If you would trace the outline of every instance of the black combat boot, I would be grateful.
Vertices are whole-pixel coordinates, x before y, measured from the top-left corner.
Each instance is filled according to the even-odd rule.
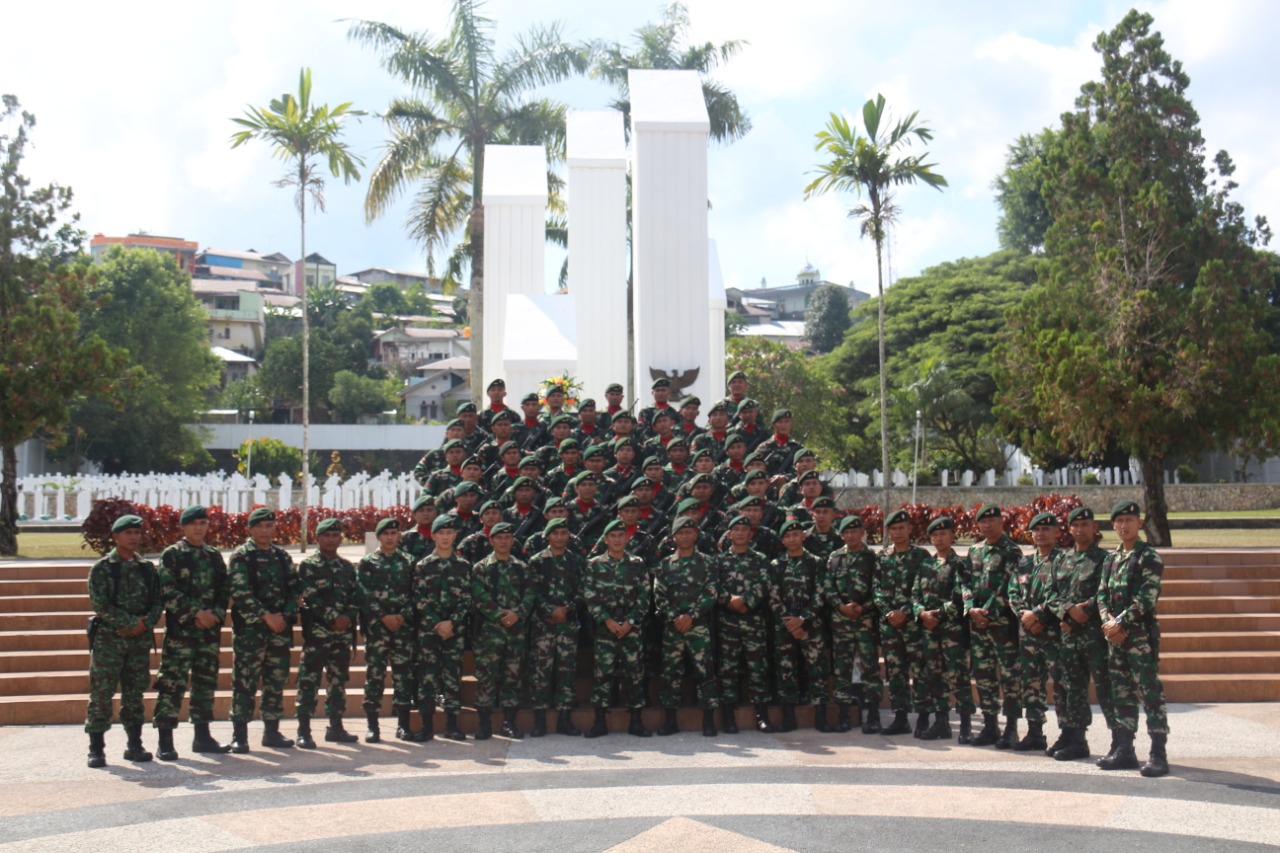
[[[236,754],[249,754],[250,748],[247,731],[248,721],[233,721],[233,738],[230,745],[231,751]]]
[[[1054,757],[1057,751],[1068,745],[1071,741],[1073,729],[1070,727],[1060,727],[1060,732],[1058,738],[1044,750],[1047,757]]]
[[[518,709],[514,708],[508,708],[503,711],[504,717],[500,732],[502,736],[516,740],[524,738],[524,734],[518,729],[516,720]]]
[[[490,708],[477,708],[478,722],[478,727],[474,739],[479,741],[490,739],[492,735],[492,712]]]
[[[972,728],[972,716],[970,712],[963,710],[959,710],[959,734],[957,740],[959,744],[967,745],[972,743],[973,739]]]
[[[882,732],[878,701],[878,697],[867,697],[862,708],[862,721],[861,730],[863,734],[878,734]]]
[[[628,734],[639,737],[650,737],[653,733],[644,726],[642,716],[642,709],[632,709],[630,713],[630,720],[628,728]]]
[[[529,736],[537,738],[543,737],[547,734],[546,711],[542,709],[536,709],[533,713],[533,726]]]
[[[88,734],[90,743],[87,758],[87,766],[92,769],[100,768],[106,766],[105,751],[105,733],[101,732],[92,732]]]
[[[851,719],[851,712],[850,705],[845,703],[840,703],[838,706],[838,718],[833,730],[839,733],[846,733],[852,730],[853,726]]]
[[[1150,778],[1161,777],[1168,774],[1169,770],[1166,752],[1168,733],[1152,733],[1151,738],[1151,749],[1148,760],[1142,767],[1140,771],[1142,776]]]
[[[1086,730],[1081,728],[1071,728],[1070,733],[1070,739],[1055,751],[1053,758],[1059,761],[1067,761],[1090,757],[1089,746],[1086,739]]]
[[[584,733],[573,724],[571,716],[571,710],[567,709],[560,709],[557,714],[557,720],[556,733],[565,736],[580,736]]]
[[[379,710],[366,710],[367,730],[365,737],[365,743],[376,743],[380,742],[380,733]]]
[[[1046,750],[1047,744],[1047,739],[1043,732],[1043,722],[1029,722],[1028,727],[1028,732],[1023,738],[1012,745],[1013,750],[1019,752],[1029,752]]]
[[[415,734],[412,729],[411,716],[411,709],[406,707],[396,708],[397,718],[397,728],[394,736],[399,740],[404,741],[415,741]]]
[[[726,734],[739,734],[739,727],[736,721],[736,705],[732,704],[722,705],[722,725],[721,730]]]
[[[829,723],[828,712],[828,706],[824,703],[814,705],[815,715],[815,730],[821,733],[832,733],[832,728]]]
[[[999,737],[998,719],[996,715],[983,713],[983,726],[979,733],[972,738],[971,745],[978,747],[990,746],[996,743]]]
[[[152,753],[146,751],[143,745],[141,732],[142,726],[138,724],[126,726],[127,744],[123,757],[126,760],[141,763],[150,762],[153,757]]]
[[[1110,745],[1106,754],[1095,761],[1095,765],[1101,767],[1103,761],[1110,761],[1115,759],[1115,755],[1119,745],[1119,740],[1118,729],[1110,729],[1111,740]]]
[[[715,713],[714,709],[704,709],[703,714],[702,733],[704,737],[715,737],[718,733],[715,722]]]
[[[451,740],[461,741],[467,739],[458,726],[457,712],[445,711],[445,732],[444,737]]]
[[[605,707],[596,707],[593,724],[585,734],[585,738],[597,738],[608,734],[607,712]]]
[[[916,739],[923,739],[923,735],[929,728],[929,719],[930,715],[927,711],[918,713],[915,729],[912,736]]]
[[[782,724],[777,730],[782,733],[786,733],[794,731],[798,728],[794,704],[784,704],[782,707],[783,715]]]
[[[906,710],[894,710],[894,721],[886,728],[882,732],[884,735],[893,736],[906,734],[912,731]]]
[[[343,714],[331,714],[324,738],[326,742],[343,743],[353,743],[358,741],[358,737],[346,731],[344,727]]]
[[[1117,770],[1136,769],[1140,767],[1134,748],[1134,732],[1121,729],[1116,731],[1117,743],[1116,748],[1112,754],[1098,761],[1098,768],[1105,770]]]
[[[317,745],[312,735],[310,724],[310,716],[299,714],[298,719],[297,735],[295,743],[298,748],[312,750],[316,749]]]
[[[280,720],[263,720],[264,732],[262,740],[262,746],[283,749],[292,748],[294,745],[294,741],[283,736],[279,731]]]
[[[773,733],[778,730],[770,723],[767,704],[763,703],[755,703],[756,729],[762,733]]]
[[[415,733],[414,738],[415,742],[423,743],[428,742],[434,739],[434,707],[419,713],[422,721],[422,727]]]
[[[1018,738],[1018,718],[1012,716],[1006,715],[1006,724],[1004,729],[994,745],[998,749],[1012,749],[1017,742]]]
[[[194,732],[191,752],[205,754],[224,754],[230,751],[230,745],[223,745],[213,738],[210,732],[208,723],[197,723],[193,725]]]
[[[179,757],[174,744],[174,728],[176,724],[176,719],[167,719],[158,730],[158,747],[156,757],[163,761],[176,761]]]
[[[664,721],[662,725],[656,732],[659,736],[668,736],[673,735],[679,732],[679,728],[677,718],[677,710],[673,708],[667,708],[664,712]]]
[[[923,740],[947,740],[951,739],[953,735],[949,720],[949,711],[942,711],[936,713],[934,721],[930,727],[919,736]]]

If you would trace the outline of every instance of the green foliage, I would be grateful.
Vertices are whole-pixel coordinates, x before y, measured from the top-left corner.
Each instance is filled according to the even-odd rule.
[[[825,353],[834,350],[841,342],[851,323],[847,288],[833,284],[828,284],[820,287],[811,294],[805,313],[805,336],[812,348]]]
[[[258,374],[232,381],[223,389],[218,402],[218,408],[236,410],[242,418],[247,418],[251,411],[259,422],[264,422],[269,414],[270,402],[262,390]]]
[[[1176,471],[1179,482],[1185,484],[1192,484],[1200,482],[1199,472],[1192,466],[1184,463],[1177,466]]]
[[[349,370],[340,370],[334,376],[332,385],[327,396],[339,421],[345,423],[355,423],[362,415],[376,415],[395,407],[396,400],[393,383],[383,380],[360,376]]]
[[[277,439],[265,437],[246,440],[232,456],[237,464],[236,470],[242,474],[260,474],[266,476],[273,482],[282,474],[286,474],[296,482],[300,481],[302,468],[302,454],[300,450]]]
[[[302,399],[302,339],[298,337],[277,338],[268,345],[258,378],[261,389],[267,397],[277,402],[296,403]],[[313,414],[321,410],[333,384],[335,373],[348,367],[342,349],[322,335],[313,335],[310,345],[309,376]]]
[[[997,228],[1000,245],[1005,249],[1037,253],[1043,250],[1045,233],[1052,222],[1043,193],[1044,167],[1047,153],[1055,143],[1055,132],[1045,128],[1037,136],[1021,135],[1008,149],[1004,172],[993,181],[997,203],[1001,212]]]
[[[390,282],[385,282],[371,285],[361,300],[361,305],[368,308],[371,312],[387,315],[402,315],[410,312],[409,302],[405,294],[398,285]]]
[[[191,470],[211,467],[212,459],[203,447],[202,436],[188,426],[209,403],[220,373],[220,364],[208,346],[207,314],[192,290],[186,273],[170,258],[154,251],[116,247],[95,267],[96,281],[92,293],[101,303],[81,317],[82,330],[126,351],[131,371],[123,386],[123,406],[116,406],[92,393],[74,402],[71,422],[77,442],[76,454],[100,464],[108,473]]]
[[[747,326],[746,318],[742,315],[733,311],[726,311],[724,319],[724,326],[726,339],[740,335]]]

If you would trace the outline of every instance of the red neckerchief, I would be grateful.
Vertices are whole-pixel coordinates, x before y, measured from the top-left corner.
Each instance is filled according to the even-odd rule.
[[[784,436],[776,432],[773,437],[774,441],[780,446],[784,446],[789,440],[789,436]]]
[[[671,408],[669,402],[655,402],[655,408],[662,409],[667,409]]]
[[[744,469],[744,464],[742,460],[735,461],[731,459],[727,461],[729,461],[730,469],[740,474]]]
[[[501,403],[493,403],[491,402],[489,407],[491,411],[496,413],[504,411],[506,409],[505,404]]]
[[[622,410],[622,407],[619,405],[609,405],[607,408],[607,413],[611,415],[616,413]]]
[[[696,422],[682,421],[682,426],[687,435],[697,429]]]
[[[635,524],[633,525],[628,525],[624,526],[624,530],[625,530],[628,540],[630,540],[638,530],[640,525]]]
[[[739,404],[745,399],[745,395],[739,396],[731,395],[731,399],[735,404]]]
[[[417,532],[429,542],[432,542],[432,534],[430,526],[417,525]]]
[[[482,526],[482,531],[481,531],[486,539],[490,538],[489,537],[489,530],[490,528]]]
[[[513,480],[520,475],[520,467],[513,467],[504,465],[504,471],[508,477]]]
[[[515,507],[519,513],[523,516],[527,516],[533,509],[532,504],[526,506],[516,503]]]
[[[449,465],[450,469],[453,474],[457,476],[461,477],[461,465],[455,466]]]
[[[653,513],[652,504],[647,506],[642,506],[640,510],[640,514],[641,518],[647,520],[652,517]]]
[[[588,502],[584,502],[580,497],[574,500],[581,512],[586,513],[590,511],[596,504],[595,500]]]
[[[672,472],[681,477],[687,469],[687,465],[683,466],[677,466],[672,463]]]
[[[524,423],[528,428],[534,428],[538,426],[539,422],[535,416],[532,420],[525,416]]]
[[[469,521],[473,517],[474,513],[469,511],[465,513],[459,510],[455,514],[458,519],[464,521]]]
[[[563,469],[566,476],[571,478],[576,474],[576,469],[570,466],[562,465]]]
[[[582,424],[580,428],[583,433],[589,435],[594,434],[597,430],[597,426],[596,422],[591,424]]]
[[[712,430],[711,433],[712,437],[717,441],[723,443],[723,442],[727,435],[727,430],[719,430],[721,431]]]
[[[756,423],[752,423],[748,424],[746,421],[741,422],[742,430],[748,433],[754,433],[759,429],[759,425]]]
[[[664,449],[665,449],[669,442],[675,438],[674,434],[664,436],[659,436],[660,442]]]

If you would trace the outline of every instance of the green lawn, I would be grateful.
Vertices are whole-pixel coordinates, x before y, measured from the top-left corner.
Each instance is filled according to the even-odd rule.
[[[1168,514],[1171,519],[1229,518],[1280,518],[1280,508],[1271,508],[1269,509],[1231,511],[1181,512],[1172,512]]]
[[[91,558],[99,556],[86,548],[79,533],[41,533],[20,533],[18,537],[18,554],[19,558],[40,559],[77,558]]]

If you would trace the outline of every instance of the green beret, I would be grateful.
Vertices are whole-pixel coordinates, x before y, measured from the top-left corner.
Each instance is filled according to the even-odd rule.
[[[669,408],[660,408],[655,410],[652,416],[652,420],[655,424],[660,419],[664,418],[674,420],[675,416]]]
[[[911,523],[911,518],[910,513],[904,509],[899,509],[885,518],[884,526],[887,528],[896,524],[905,523]]]
[[[677,447],[687,447],[688,443],[684,437],[676,436],[669,441],[666,446],[666,450],[669,451]]]
[[[740,379],[746,380],[747,378],[746,373],[738,369],[728,376],[726,382],[731,382]]]
[[[712,476],[708,473],[697,473],[687,481],[687,485],[691,488],[704,483],[708,483],[714,485]]]
[[[519,419],[517,415],[512,411],[508,409],[503,409],[495,414],[492,419],[491,423],[505,422],[515,424]]]
[[[610,446],[615,453],[622,448],[629,446],[634,452],[639,452],[639,446],[634,439],[629,437],[618,437],[609,442]]]
[[[745,410],[758,410],[760,406],[758,402],[750,398],[745,398],[738,406],[738,412],[740,413]]]
[[[615,507],[618,510],[637,505],[639,502],[637,498],[632,495],[624,495],[616,502]]]
[[[1110,517],[1113,522],[1119,515],[1130,515],[1141,516],[1141,511],[1137,502],[1130,500],[1123,500],[1114,504],[1111,510]]]
[[[662,463],[657,456],[649,456],[644,461],[642,465],[642,470],[653,466],[662,467]]]
[[[725,440],[724,445],[726,449],[732,445],[741,443],[745,444],[747,439],[738,433],[730,433]]]
[[[459,418],[454,418],[445,423],[446,430],[454,427],[461,428],[465,428],[465,426]]]
[[[752,464],[755,462],[766,462],[766,455],[764,450],[758,447],[745,456],[743,462],[744,466]]]
[[[797,483],[803,483],[810,480],[819,480],[820,476],[816,469],[810,469],[797,477]]]
[[[811,508],[829,508],[834,509],[835,505],[834,500],[828,496],[820,496],[812,502]]]
[[[477,467],[484,468],[486,463],[478,456],[473,455],[466,458],[460,467]]]
[[[793,462],[802,458],[811,458],[816,459],[817,457],[815,452],[807,448],[802,448],[796,452],[793,458]]]
[[[569,450],[575,450],[579,449],[578,442],[572,438],[565,438],[557,447],[557,453],[562,454]]]
[[[1057,516],[1052,512],[1046,511],[1038,514],[1032,519],[1028,526],[1028,529],[1034,529],[1038,527],[1056,527],[1060,525]]]
[[[623,386],[619,383],[614,382],[607,385],[605,391],[605,393],[619,392],[620,393],[624,391]]]
[[[509,487],[509,491],[513,492],[518,489],[523,487],[536,488],[534,480],[524,475],[520,475],[515,478]]]
[[[499,456],[504,455],[509,450],[519,450],[521,449],[519,444],[513,440],[508,440],[499,447]]]
[[[533,455],[529,455],[522,458],[518,467],[522,468],[530,466],[535,466],[539,468],[543,467],[541,460],[537,457]]]
[[[487,389],[492,389],[498,387],[505,388],[505,381],[501,378],[495,378],[488,384]]]
[[[586,481],[597,482],[597,477],[594,472],[588,470],[582,471],[569,480],[569,486],[576,486],[581,483]]]
[[[705,447],[695,451],[691,457],[691,463],[696,461],[703,457],[712,458],[712,452],[710,448]]]
[[[631,491],[633,492],[637,490],[637,489],[646,488],[652,489],[654,484],[652,480],[646,476],[640,475],[635,478],[631,485]]]
[[[502,507],[497,501],[491,499],[483,502],[476,511],[481,514],[491,509],[497,510],[501,513]]]
[[[606,536],[614,530],[625,530],[625,527],[620,519],[615,518],[606,524],[603,530],[602,536]]]
[[[262,522],[276,520],[275,512],[265,507],[259,507],[250,513],[248,519],[248,526],[252,527]]]
[[[414,501],[411,507],[411,511],[416,512],[424,508],[429,506],[434,508],[435,505],[431,494],[423,493]]]
[[[340,533],[343,532],[341,520],[335,516],[321,520],[317,525],[315,531],[315,535],[318,536],[332,530]],[[383,525],[389,519],[384,519],[378,526],[379,533]]]
[[[544,536],[550,534],[553,530],[564,527],[567,527],[567,519],[563,518],[554,518],[547,521],[543,530]]]
[[[651,386],[651,390],[663,387],[669,388],[671,384],[670,379],[665,377],[659,377],[654,380]]]
[[[683,408],[687,406],[701,406],[701,400],[696,396],[691,395],[681,400],[679,404],[679,408]]]
[[[981,520],[992,517],[1003,517],[1000,508],[994,504],[989,503],[981,506],[975,516],[975,520]]]
[[[574,418],[568,414],[562,413],[552,418],[549,423],[549,427],[553,428],[562,424],[572,427],[574,423]]]
[[[473,414],[477,412],[476,406],[473,402],[467,401],[455,409],[455,414],[461,415],[465,413],[469,413]]]
[[[441,451],[446,452],[455,448],[466,449],[460,439],[450,439],[441,446]]]
[[[849,514],[840,519],[837,525],[837,532],[842,533],[847,529],[864,529],[863,521],[859,515],[855,514]]]
[[[480,487],[476,482],[463,480],[454,487],[454,497],[456,498],[474,491],[479,491]]]
[[[723,401],[718,401],[711,406],[708,411],[708,414],[712,414],[718,412],[728,413],[728,405]]]
[[[758,469],[747,473],[743,479],[743,485],[757,480],[767,480],[768,476],[767,472]]]
[[[772,424],[783,418],[791,418],[792,414],[791,410],[786,408],[782,408],[775,411],[772,416],[770,422]]]
[[[765,505],[766,501],[763,496],[747,496],[734,505],[736,509],[741,510],[755,506],[762,507]]]
[[[628,410],[624,409],[612,415],[612,422],[616,422],[622,420],[628,420],[633,422],[636,420],[634,415]]]
[[[564,506],[564,502],[562,498],[558,496],[549,496],[545,501],[543,507],[543,512],[555,508],[559,508]]]
[[[539,395],[535,392],[529,392],[521,400],[521,404],[531,402],[536,403],[540,403]]]
[[[955,530],[955,524],[952,518],[944,515],[932,520],[927,527],[927,533],[931,534],[937,530]]]
[[[111,528],[112,533],[118,533],[130,529],[142,529],[144,523],[142,518],[133,514],[125,514],[116,519]]]
[[[691,527],[697,530],[698,523],[695,519],[684,517],[678,517],[673,521],[671,531],[673,535],[686,527]]]
[[[501,534],[514,534],[514,527],[508,522],[503,521],[496,524],[491,527],[489,533],[489,538],[491,539]]]
[[[446,513],[438,516],[432,523],[432,532],[434,533],[444,529],[456,529],[458,519],[454,516]]]
[[[546,393],[548,397],[554,393],[566,394],[566,389],[562,385],[558,384],[553,384],[548,388]]]
[[[1068,523],[1074,522],[1080,520],[1092,521],[1095,517],[1093,511],[1089,506],[1080,506],[1071,510],[1068,516]]]
[[[784,536],[792,530],[798,530],[802,532],[805,530],[804,525],[798,519],[790,518],[783,522],[780,528],[779,533],[780,536]]]
[[[377,522],[375,529],[375,534],[379,535],[388,530],[400,531],[400,521],[396,518],[383,518]]]
[[[587,398],[582,400],[578,406],[578,410],[581,411],[589,408],[593,409],[597,408],[596,401],[592,398]]]
[[[183,525],[189,524],[199,520],[208,520],[208,513],[206,507],[199,505],[194,505],[185,509],[180,516],[180,524]]]
[[[738,526],[744,526],[751,527],[751,521],[746,517],[742,515],[735,515],[728,523],[726,529],[731,529]]]
[[[676,506],[676,515],[695,509],[701,505],[701,504],[698,500],[691,497],[686,497],[680,501]]]

